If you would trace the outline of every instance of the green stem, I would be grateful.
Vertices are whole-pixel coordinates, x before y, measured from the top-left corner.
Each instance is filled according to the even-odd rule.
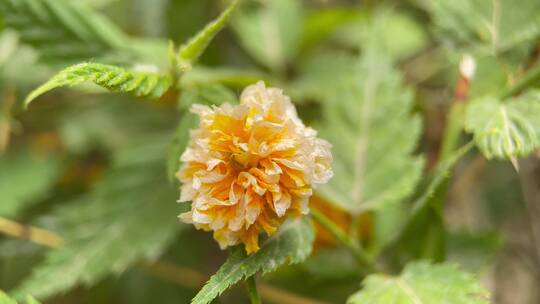
[[[525,76],[520,79],[510,88],[502,92],[501,98],[505,99],[510,97],[519,93],[530,86],[536,82],[540,82],[540,63],[538,63],[530,69]]]
[[[373,261],[359,245],[359,243],[354,242],[348,235],[331,220],[321,213],[315,209],[311,209],[312,218],[318,222],[322,226],[350,251],[354,256],[360,265],[366,268],[369,272],[379,272],[379,269]]]
[[[440,151],[438,157],[441,162],[447,159],[456,151],[463,128],[465,117],[465,102],[454,101],[450,107],[446,126]]]
[[[351,227],[349,232],[349,236],[353,243],[354,243],[356,247],[360,247],[360,237],[359,233],[361,221],[360,217],[357,213],[352,215]]]
[[[259,293],[258,294],[255,278],[255,276],[252,276],[248,278],[247,277],[246,282],[247,288],[251,304],[261,304],[262,302]]]

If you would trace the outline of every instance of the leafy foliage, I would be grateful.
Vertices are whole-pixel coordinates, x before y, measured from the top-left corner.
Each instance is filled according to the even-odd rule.
[[[347,304],[361,304],[365,303],[382,304],[388,303],[411,304],[432,304],[441,303],[442,299],[445,303],[462,304],[485,304],[489,303],[487,293],[475,279],[472,275],[461,271],[454,265],[443,264],[437,265],[431,265],[425,262],[416,262],[408,265],[399,277],[392,277],[378,274],[368,276],[365,280],[363,289],[349,298]]]
[[[9,217],[15,216],[19,211],[32,205],[39,202],[39,199],[46,195],[54,184],[60,168],[58,160],[53,157],[45,155],[38,155],[29,151],[11,151],[6,154],[0,156],[0,189],[0,193],[2,193],[2,200],[0,206],[0,216]]]
[[[192,63],[197,60],[208,46],[214,37],[218,34],[220,30],[224,28],[228,21],[235,11],[238,5],[239,0],[233,0],[227,9],[214,21],[210,23],[194,37],[185,44],[180,48],[179,53],[180,63],[185,62]]]
[[[465,51],[475,57],[477,72],[471,84],[471,91],[469,96],[476,98],[486,95],[493,95],[503,89],[517,77],[527,66],[527,62],[536,45],[536,40],[540,33],[540,19],[536,13],[540,8],[540,2],[532,0],[524,0],[518,5],[509,0],[484,1],[478,0],[471,1],[463,0],[454,1],[450,0],[442,1],[422,1],[426,9],[430,12],[435,25],[434,30],[439,38],[446,46],[448,61],[453,64],[453,68],[457,70],[457,64]]]
[[[198,294],[192,299],[192,304],[204,304],[209,303],[232,285],[243,279],[255,275],[259,270],[264,274],[274,271],[280,266],[286,263],[293,264],[301,262],[307,258],[311,252],[312,244],[314,237],[313,227],[308,219],[304,218],[288,222],[272,237],[262,246],[261,250],[256,253],[246,257],[242,250],[238,250],[233,254],[229,258],[211,278]]]
[[[419,117],[410,115],[412,104],[412,93],[402,88],[399,74],[392,68],[389,57],[383,56],[384,52],[372,45],[354,65],[354,74],[347,79],[342,79],[341,84],[329,97],[325,105],[326,124],[322,126],[323,134],[333,145],[333,152],[335,159],[333,167],[335,175],[331,181],[318,189],[321,194],[347,210],[355,212],[376,208],[399,201],[411,194],[420,176],[423,162],[421,157],[415,157],[411,155],[417,143],[420,133],[421,125]]]
[[[375,275],[366,279],[365,290],[357,294],[350,299],[348,303],[363,303],[368,300],[374,303],[386,303],[389,301],[393,301],[397,303],[439,303],[440,299],[453,303],[487,303],[485,296],[479,296],[485,293],[478,284],[474,281],[470,275],[458,272],[455,267],[447,266],[433,266],[418,263],[410,265],[399,278],[389,278],[379,275]]]
[[[347,24],[336,30],[331,37],[334,42],[355,49],[362,48],[373,39],[372,33],[377,33],[377,43],[381,44],[389,55],[397,59],[405,58],[414,54],[427,45],[427,36],[425,31],[417,21],[409,15],[392,8],[383,5],[373,11],[369,17],[365,13],[361,14],[362,11],[357,12],[357,17]]]
[[[8,297],[5,293],[0,290],[0,304],[17,304],[17,301]],[[40,303],[33,298],[34,297],[28,296],[27,296],[25,301],[23,302],[19,302],[22,304],[38,304]]]
[[[235,30],[239,37],[241,42],[250,55],[260,63],[274,70],[282,70],[289,61],[297,54],[300,44],[303,27],[303,17],[301,7],[301,1],[295,0],[275,0],[260,3],[257,7],[251,7],[241,10],[233,24]]]
[[[515,249],[484,232],[456,236],[456,230],[478,231],[490,227],[497,231],[509,214],[535,229],[535,216],[511,203],[535,196],[533,158],[521,162],[520,178],[508,182],[509,165],[491,162],[481,179],[485,159],[475,156],[474,144],[489,158],[513,159],[529,154],[540,146],[538,119],[540,92],[529,89],[538,83],[538,69],[529,67],[538,61],[539,1],[481,0],[418,0],[390,7],[388,2],[274,0],[256,1],[228,0],[0,0],[0,151],[0,202],[1,231],[20,240],[0,236],[0,287],[13,291],[19,302],[29,293],[68,303],[126,302],[131,303],[210,303],[235,284],[247,278],[271,272],[280,267],[305,261],[304,267],[289,267],[272,275],[259,289],[265,303],[345,302],[361,276],[367,275],[361,290],[351,297],[348,303],[488,303],[487,294],[472,276],[449,264],[409,263],[419,259],[434,261],[456,260],[477,271],[507,264],[493,258],[499,249]],[[334,145],[334,177],[329,184],[316,189],[318,197],[310,203],[329,219],[314,230],[308,217],[287,221],[274,236],[266,238],[261,250],[249,257],[238,247],[193,299],[193,290],[216,264],[208,262],[220,256],[209,236],[199,231],[175,237],[186,228],[175,217],[188,205],[176,205],[178,182],[174,177],[180,166],[180,158],[199,119],[188,111],[193,103],[212,105],[236,101],[240,89],[261,80],[291,96],[300,117]],[[444,121],[443,105],[452,102],[458,63],[466,52],[476,61],[476,72],[465,90],[470,101],[454,102]],[[87,83],[94,86],[89,92],[103,92],[102,88],[127,94],[76,96],[82,102],[73,102],[73,94],[43,95],[52,89]],[[63,238],[65,244],[56,248],[40,248],[40,239],[49,229]],[[32,87],[47,82],[28,96],[27,104],[39,96],[45,102],[24,113],[18,99]],[[231,22],[237,39],[220,39],[214,49],[207,46]],[[41,149],[41,135],[55,140],[55,155]],[[246,299],[231,291],[218,301],[237,304]],[[464,127],[475,139],[459,148]],[[171,41],[167,57],[167,40],[181,41],[203,28],[176,49]],[[160,102],[134,102],[133,96],[160,98]],[[402,272],[395,276],[376,272],[380,261],[389,273]],[[16,304],[8,296],[0,292],[0,304]],[[225,4],[229,4],[213,22],[203,26]],[[422,175],[424,160],[423,153],[429,161],[428,170]],[[504,272],[487,272],[493,281]],[[307,260],[314,242],[318,252]],[[165,259],[155,264],[143,260],[159,258]],[[505,274],[504,281],[512,281],[512,274]],[[426,117],[425,131],[419,115]],[[67,68],[54,76],[60,65]]]
[[[504,52],[516,47],[527,47],[540,33],[540,19],[536,13],[540,8],[540,2],[532,0],[521,1],[518,7],[514,2],[509,0],[486,1],[478,0],[473,1],[461,0],[446,0],[444,1],[426,1],[426,6],[433,15],[439,32],[445,37],[450,38],[453,43],[459,46],[474,44],[479,44],[497,53]]]
[[[4,19],[7,27],[16,29],[19,33],[22,40],[38,49],[42,59],[46,61],[58,62],[87,60],[99,56],[127,49],[128,41],[124,34],[105,18],[89,9],[79,1],[57,0],[5,0],[0,3],[0,14]]]
[[[476,143],[486,157],[489,158],[510,159],[514,157],[526,156],[540,146],[540,123],[538,119],[540,112],[540,91],[531,91],[519,97],[513,98],[504,103],[493,97],[489,97],[481,98],[472,102],[467,109],[466,127],[469,132],[473,133]]]
[[[115,66],[93,63],[83,63],[77,65],[71,66],[60,72],[46,83],[41,86],[30,93],[25,102],[26,106],[38,96],[55,88],[66,86],[72,86],[86,82],[92,82],[98,85],[113,91],[131,93],[136,96],[157,98],[164,94],[172,85],[172,78],[170,75],[153,72],[133,71]]]
[[[34,273],[15,291],[15,295],[33,294],[43,298],[66,291],[79,283],[90,285],[102,279],[111,272],[119,273],[142,258],[154,259],[160,255],[178,231],[179,224],[174,216],[180,208],[173,203],[177,196],[175,190],[170,188],[163,176],[161,166],[152,166],[146,161],[132,166],[127,164],[109,171],[105,177],[95,188],[91,194],[61,208],[56,212],[65,242],[62,247],[49,253],[43,263],[35,269]],[[126,162],[126,155],[119,157]]]

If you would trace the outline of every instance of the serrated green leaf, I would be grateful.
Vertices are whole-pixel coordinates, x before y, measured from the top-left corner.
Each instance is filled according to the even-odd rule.
[[[457,266],[450,264],[444,264],[432,265],[426,262],[416,262],[408,265],[399,277],[395,277],[379,274],[371,275],[366,278],[363,284],[363,289],[349,298],[347,304],[363,304],[367,303],[378,304],[396,303],[397,304],[437,304],[441,303],[462,304],[488,304],[488,293],[471,274],[459,270]]]
[[[180,48],[179,53],[179,58],[181,62],[194,63],[201,55],[216,35],[224,28],[238,6],[240,0],[233,0],[226,10],[215,20],[209,24],[201,31]]]
[[[17,304],[18,302],[11,298],[6,294],[0,290],[0,304]],[[31,296],[27,296],[25,301],[24,302],[20,302],[18,303],[25,304],[40,304],[39,302],[32,297]]]
[[[192,304],[207,304],[217,297],[232,285],[243,279],[250,277],[260,271],[264,274],[270,272],[275,271],[278,267],[287,263],[292,264],[300,263],[308,257],[311,252],[314,235],[314,231],[311,222],[306,218],[302,218],[286,222],[278,232],[266,242],[258,252],[246,257],[243,250],[238,250],[234,252],[192,300]]]
[[[13,217],[20,211],[38,202],[49,192],[56,181],[59,173],[60,165],[59,161],[55,158],[49,155],[39,155],[27,150],[21,151],[9,151],[8,153],[0,155],[0,192],[2,195],[0,206],[0,216],[7,217]]]
[[[115,92],[126,92],[140,97],[159,98],[172,86],[172,77],[168,74],[162,74],[155,72],[147,72],[128,70],[120,67],[95,63],[82,63],[67,68],[61,71],[46,83],[41,86],[30,93],[24,102],[26,107],[37,97],[53,89],[64,86],[72,86],[86,82],[92,82],[100,86]]]
[[[17,30],[23,42],[31,45],[37,48],[42,60],[57,62],[69,62],[86,60],[112,52],[125,49],[129,44],[125,35],[113,24],[99,14],[91,10],[79,1],[57,0],[2,0],[0,4],[0,15],[4,17],[6,26]]]
[[[247,7],[239,12],[233,23],[233,27],[246,51],[256,60],[267,67],[276,70],[280,70],[284,69],[286,64],[292,60],[296,55],[299,49],[303,28],[302,2],[298,0],[273,0],[261,2],[255,7]]]
[[[334,176],[329,183],[318,188],[319,194],[349,211],[356,213],[365,210],[376,209],[388,204],[399,202],[412,193],[420,177],[424,158],[412,155],[419,139],[421,128],[421,121],[419,116],[411,114],[413,104],[412,93],[402,87],[400,74],[392,68],[390,56],[385,56],[384,49],[374,43],[367,47],[361,59],[355,61],[351,76],[335,75],[341,82],[326,96],[325,109],[325,121],[321,126],[322,136],[333,144]],[[341,72],[347,74],[352,72],[349,68]]]
[[[540,146],[540,121],[538,118],[540,114],[540,91],[535,90],[515,98],[512,98],[504,103],[493,97],[486,97],[474,101],[468,106],[466,116],[466,130],[474,134],[476,144],[487,158],[510,159],[517,157],[524,157]]]
[[[112,273],[120,273],[141,259],[156,259],[171,242],[181,226],[176,217],[182,206],[176,205],[177,191],[166,182],[162,165],[163,159],[158,162],[145,162],[111,169],[90,194],[70,204],[64,206],[55,212],[55,218],[59,219],[59,231],[64,240],[63,246],[48,253],[44,262],[36,267],[32,275],[13,292],[17,296],[32,294],[42,297],[46,297],[69,290],[77,284],[92,285]]]

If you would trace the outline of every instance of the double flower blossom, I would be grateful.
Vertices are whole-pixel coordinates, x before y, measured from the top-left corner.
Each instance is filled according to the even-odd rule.
[[[262,230],[269,235],[273,234],[286,218],[309,213],[308,204],[314,185],[325,183],[332,177],[330,143],[317,137],[317,131],[305,126],[299,118],[289,97],[276,88],[266,88],[264,83],[260,82],[246,88],[241,95],[239,106],[226,103],[219,107],[213,107],[194,105],[191,110],[200,117],[200,128],[191,131],[191,139],[188,147],[181,157],[183,164],[177,175],[182,184],[180,202],[192,202],[191,211],[179,215],[182,220],[206,231],[213,231],[213,235],[222,249],[231,246],[243,243],[248,254],[259,250],[258,237]]]

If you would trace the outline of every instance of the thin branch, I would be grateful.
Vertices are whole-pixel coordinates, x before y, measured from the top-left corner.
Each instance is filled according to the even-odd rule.
[[[63,243],[62,238],[53,232],[47,230],[24,225],[14,221],[4,218],[0,218],[0,232],[13,237],[25,240],[41,245],[52,248],[56,248],[60,247]]]

